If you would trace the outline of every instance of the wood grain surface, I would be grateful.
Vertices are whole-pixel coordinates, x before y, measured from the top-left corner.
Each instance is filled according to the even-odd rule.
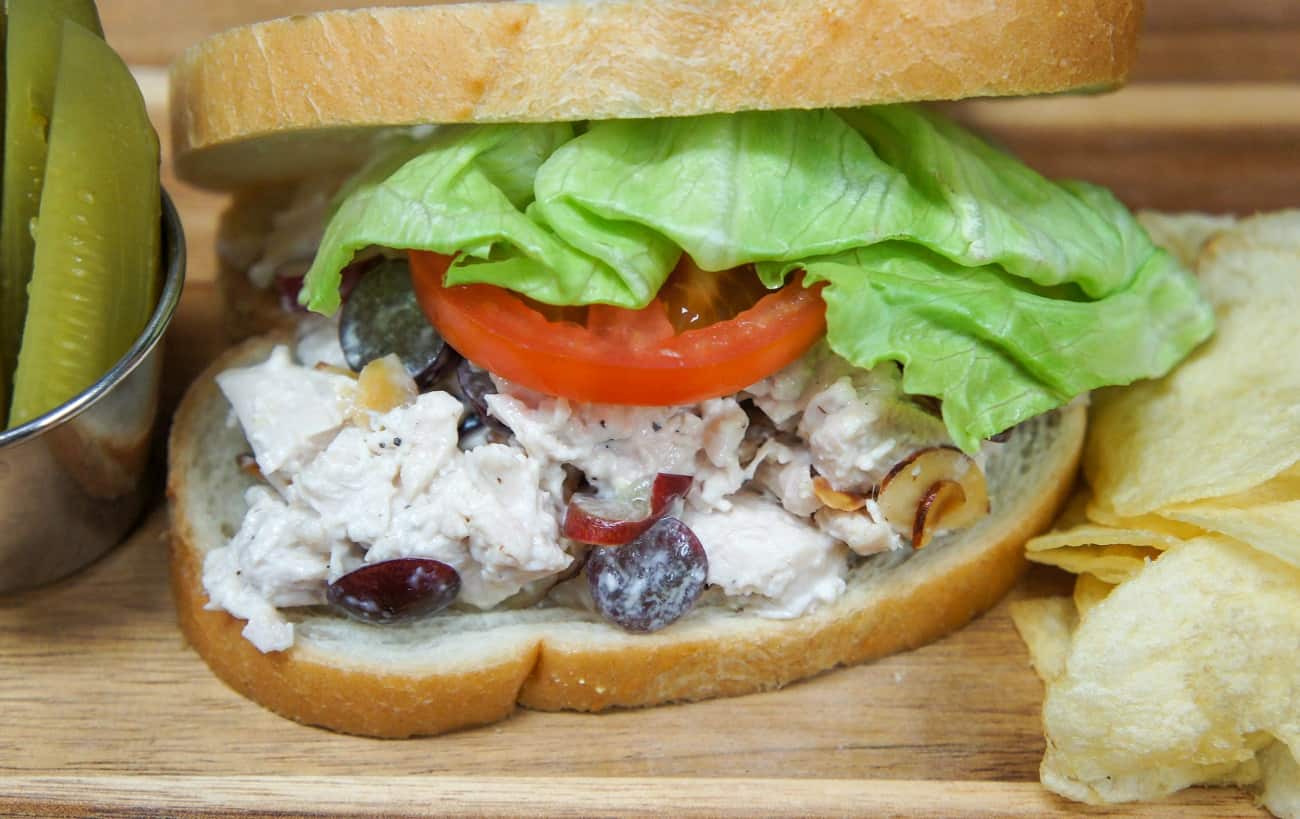
[[[704,815],[870,814],[912,816],[1260,816],[1248,794],[1198,788],[1161,803],[1093,809],[1059,800],[1035,784],[1044,745],[1038,718],[1042,692],[1003,605],[957,635],[912,653],[829,674],[778,692],[720,701],[594,716],[521,712],[505,723],[434,739],[386,742],[340,736],[286,722],[237,696],[212,677],[178,633],[166,581],[165,516],[158,509],[126,544],[75,578],[0,602],[0,816],[517,814]],[[1051,175],[1086,178],[1112,186],[1130,206],[1245,212],[1300,204],[1300,4],[1295,0],[1150,0],[1137,84],[1113,96],[962,103],[954,113]],[[166,62],[192,41],[229,25],[318,8],[364,4],[313,0],[99,0],[108,37],[134,65],[160,131],[166,130]],[[193,189],[168,176],[164,178],[183,215],[190,249],[190,280],[167,350],[166,407],[220,346],[219,311],[212,285],[214,228],[226,197]],[[1062,590],[1061,576],[1036,570],[1016,597]]]

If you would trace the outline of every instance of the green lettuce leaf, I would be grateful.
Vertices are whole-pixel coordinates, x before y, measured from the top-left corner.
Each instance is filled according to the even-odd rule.
[[[804,263],[807,284],[828,282],[822,296],[827,305],[828,343],[838,355],[865,369],[889,360],[904,364],[904,392],[941,397],[944,421],[957,445],[972,453],[981,440],[1071,400],[1074,396],[1098,387],[1162,375],[1203,339],[1213,319],[1197,295],[1195,281],[1163,250],[1152,254],[1126,287],[1097,300],[1059,298],[1021,286],[1002,269],[992,266],[966,268],[918,246],[887,242],[840,256]]]
[[[520,208],[527,204],[539,166],[574,133],[568,124],[538,126],[453,128],[441,129],[425,141],[406,140],[370,165],[346,185],[325,230],[318,253],[308,273],[302,295],[310,309],[328,314],[338,309],[341,272],[357,252],[371,246],[427,250],[448,254],[465,251],[474,256],[488,256],[496,244],[506,241],[529,252],[549,269],[559,270],[592,263],[525,215]]]
[[[840,355],[865,368],[890,359],[903,364],[906,390],[940,398],[953,440],[969,452],[984,438],[1096,387],[1161,375],[1212,331],[1212,315],[1188,274],[1155,247],[1127,210],[1105,190],[1082,183],[1054,183],[942,118],[909,105],[847,111],[755,112],[682,119],[596,122],[578,130],[566,125],[508,125],[442,129],[424,142],[409,141],[362,172],[343,192],[304,287],[310,308],[328,313],[337,307],[339,273],[355,253],[371,245],[461,254],[448,273],[449,284],[491,283],[555,305],[602,303],[638,309],[651,301],[684,251],[707,271],[753,263],[765,284],[775,288],[795,269],[807,269],[806,283],[827,282],[828,342]]]
[[[920,193],[925,204],[906,215],[906,237],[968,267],[996,263],[1012,274],[1046,286],[1075,282],[1089,297],[1098,298],[1126,284],[1155,248],[1132,216],[1107,190],[1081,183],[1058,184],[1047,180],[1026,166],[950,122],[906,105],[845,111],[842,116],[872,144],[879,156],[903,173],[912,189]]]

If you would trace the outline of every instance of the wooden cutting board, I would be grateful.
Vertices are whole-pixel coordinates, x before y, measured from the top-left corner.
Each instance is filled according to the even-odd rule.
[[[520,713],[505,723],[438,738],[385,742],[337,735],[284,721],[224,688],[180,638],[166,585],[166,516],[160,509],[122,546],[79,577],[0,601],[0,815],[344,815],[515,814],[706,815],[877,814],[944,817],[966,815],[1259,816],[1250,796],[1231,790],[1194,789],[1163,803],[1093,809],[1059,800],[1036,784],[1044,744],[1038,717],[1042,691],[1003,605],[966,629],[934,645],[867,666],[835,672],[781,691],[728,700],[598,715]],[[1049,174],[1085,178],[1111,185],[1129,205],[1239,212],[1300,204],[1300,6],[1287,0],[1226,4],[1203,0],[1152,0],[1138,85],[1111,97],[968,103],[955,112]],[[166,127],[165,63],[184,45],[216,28],[280,13],[347,4],[302,0],[243,0],[223,4],[153,0],[100,0],[108,36],[134,65],[161,132]],[[213,232],[225,198],[166,179],[188,229],[190,281],[169,342],[164,404],[171,407],[184,386],[222,344],[214,288]],[[1068,587],[1061,575],[1036,570],[1014,596],[1058,593]]]

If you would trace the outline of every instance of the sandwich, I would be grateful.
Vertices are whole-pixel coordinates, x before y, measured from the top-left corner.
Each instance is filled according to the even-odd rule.
[[[1162,375],[1212,332],[1213,317],[1191,277],[1108,192],[1082,182],[1051,182],[919,103],[929,100],[1106,88],[1123,81],[1134,51],[1139,4],[1018,0],[964,13],[940,3],[508,2],[324,13],[235,29],[191,48],[172,70],[177,170],[192,182],[238,191],[223,224],[224,291],[244,339],[193,385],[174,419],[169,458],[172,581],[183,631],[214,672],[239,692],[287,717],[341,731],[389,738],[435,733],[501,720],[517,707],[595,711],[755,692],[936,640],[997,602],[1023,570],[1022,543],[1048,525],[1074,480],[1089,390]]]

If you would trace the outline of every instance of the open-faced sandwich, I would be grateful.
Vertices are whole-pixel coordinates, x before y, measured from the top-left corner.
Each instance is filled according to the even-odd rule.
[[[240,191],[223,227],[226,291],[241,326],[269,331],[230,350],[190,391],[175,421],[170,454],[174,586],[184,632],[219,677],[287,717],[344,731],[388,737],[434,733],[503,718],[516,707],[592,710],[748,693],[921,644],[955,629],[997,601],[1022,570],[1022,543],[1049,523],[1075,476],[1088,390],[1163,374],[1212,331],[1212,315],[1192,279],[1108,192],[1080,182],[1051,182],[914,101],[1101,88],[1122,82],[1134,49],[1138,3],[1013,1],[971,10],[930,2],[510,2],[327,13],[235,29],[192,48],[172,71],[177,163],[189,180]]]

